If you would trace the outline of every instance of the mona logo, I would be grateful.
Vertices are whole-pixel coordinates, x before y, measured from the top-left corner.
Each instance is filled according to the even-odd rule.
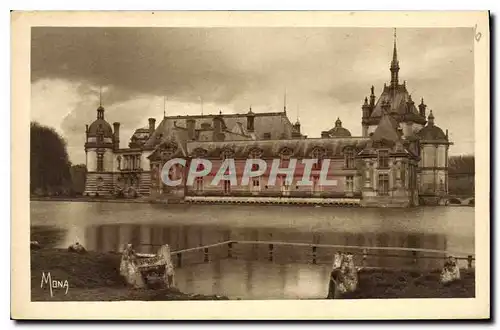
[[[44,288],[44,286],[48,286],[49,288],[51,297],[55,296],[54,295],[54,289],[65,289],[65,294],[67,294],[69,289],[69,284],[67,280],[64,280],[64,281],[52,279],[51,276],[50,272],[47,273],[47,275],[43,272],[42,271],[41,288]]]

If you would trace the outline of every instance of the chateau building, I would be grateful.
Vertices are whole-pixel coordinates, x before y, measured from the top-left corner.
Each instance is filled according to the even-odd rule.
[[[115,196],[134,197],[147,196],[153,199],[180,199],[190,202],[221,202],[347,204],[366,206],[415,206],[421,204],[442,204],[448,192],[448,151],[451,144],[447,132],[436,126],[432,110],[427,115],[423,97],[416,106],[404,82],[400,85],[396,41],[394,41],[393,57],[390,66],[391,79],[389,84],[384,84],[381,94],[376,98],[374,85],[361,106],[362,136],[352,136],[349,130],[343,127],[339,118],[333,128],[321,132],[320,138],[310,138],[302,134],[299,120],[293,124],[286,115],[286,104],[282,112],[254,113],[251,108],[247,113],[188,116],[164,116],[157,127],[155,118],[150,118],[147,127],[136,129],[126,149],[119,147],[120,123],[114,122],[112,127],[104,118],[104,108],[100,105],[97,111],[97,118],[86,130],[86,163],[88,172],[85,193],[89,196]],[[329,160],[326,176],[333,184],[321,186],[321,167],[313,164],[310,179],[311,185],[299,185],[304,169],[303,159]],[[239,184],[246,160],[250,158],[261,158],[269,166],[262,176],[253,178],[243,185]],[[279,175],[274,185],[268,185],[269,173],[273,159],[281,160],[280,168],[287,168],[291,159],[297,159],[295,174],[291,182]],[[192,185],[186,182],[190,162],[197,158],[209,159],[214,166],[206,176],[196,178]],[[216,186],[210,184],[223,161],[228,158],[235,159],[237,184],[227,179]],[[171,168],[169,177],[181,180],[182,184],[175,186],[166,186],[161,179],[161,170],[165,162],[174,158],[187,159],[186,166],[177,165]]]

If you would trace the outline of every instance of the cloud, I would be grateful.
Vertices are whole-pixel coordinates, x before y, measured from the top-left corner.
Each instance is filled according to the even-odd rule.
[[[341,117],[344,126],[360,135],[361,105],[372,84],[379,94],[385,82],[390,81],[389,66],[392,55],[392,30],[359,28],[78,28],[41,27],[32,29],[32,84],[33,118],[61,130],[74,150],[83,149],[84,126],[95,118],[99,97],[99,87],[103,86],[102,100],[108,120],[122,122],[122,142],[125,146],[132,131],[146,125],[148,115],[160,119],[163,112],[163,96],[168,96],[168,114],[200,113],[200,97],[203,98],[205,112],[246,112],[251,105],[254,111],[276,111],[282,109],[286,90],[290,120],[295,120],[297,109],[300,109],[302,127],[306,134],[313,137],[332,126],[337,117]],[[398,54],[401,68],[400,79],[405,81],[415,100],[423,97],[436,116],[436,122],[448,127],[456,143],[451,152],[473,152],[473,144],[467,142],[473,139],[473,52],[473,30],[464,28],[444,29],[398,29]],[[82,161],[82,156],[70,151],[70,156]],[[453,113],[453,121],[443,121]]]

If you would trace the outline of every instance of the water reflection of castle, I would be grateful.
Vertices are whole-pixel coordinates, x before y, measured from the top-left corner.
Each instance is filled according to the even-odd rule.
[[[434,204],[443,202],[448,192],[448,151],[451,143],[446,133],[435,124],[432,110],[427,115],[423,97],[417,105],[407,88],[405,80],[401,85],[399,78],[399,62],[395,40],[390,68],[390,84],[384,85],[378,100],[372,85],[370,96],[365,98],[361,108],[362,136],[353,137],[338,118],[333,128],[323,131],[320,138],[308,138],[301,133],[301,126],[299,122],[292,124],[287,115],[285,103],[283,111],[268,113],[255,113],[250,109],[247,113],[192,116],[164,116],[157,128],[155,118],[149,118],[149,127],[136,129],[127,148],[120,148],[120,123],[114,122],[112,127],[104,118],[104,109],[101,105],[97,110],[97,119],[86,128],[86,141],[85,145],[87,173],[85,194],[92,196],[103,196],[116,194],[153,196],[157,198],[184,198],[189,201],[208,201],[222,198],[233,201],[245,201],[250,197],[262,202],[271,197],[299,198],[294,201],[311,198],[371,206],[385,205],[411,206],[423,203]],[[215,187],[209,185],[216,171],[203,178],[199,178],[194,186],[185,185],[186,171],[180,166],[172,169],[171,175],[182,179],[183,184],[177,187],[166,186],[161,182],[160,171],[165,162],[173,158],[185,158],[189,160],[198,157],[209,158],[217,169],[224,158],[234,158],[239,168],[247,158],[260,158],[269,163],[274,158],[281,158],[284,164],[294,157],[302,167],[301,158],[330,159],[330,170],[327,175],[337,181],[336,185],[322,187],[319,183],[319,169],[313,169],[311,176],[312,186],[300,186],[295,183],[301,178],[296,177],[291,184],[282,178],[277,185],[268,186],[266,175],[254,179],[246,186],[235,186],[228,180]]]
[[[367,232],[361,233],[339,232],[306,232],[289,229],[282,229],[263,228],[259,229],[245,228],[224,228],[220,229],[206,226],[176,226],[117,224],[115,225],[102,225],[87,227],[85,231],[85,244],[88,249],[102,252],[121,251],[125,244],[132,243],[140,253],[154,253],[161,244],[169,244],[173,251],[207,245],[227,241],[273,241],[354,246],[401,247],[440,250],[447,250],[447,241],[445,235],[441,234],[397,232]],[[420,258],[415,262],[413,254],[409,251],[372,251],[367,261],[375,266],[402,266],[430,268],[441,263],[441,259],[432,259]],[[310,263],[312,259],[312,250],[306,247],[284,246],[274,246],[273,251],[273,262],[280,263]],[[247,260],[269,260],[269,247],[265,245],[259,245],[235,244],[232,251],[232,256],[238,259]],[[222,259],[228,257],[227,246],[209,249],[209,260]],[[319,248],[316,253],[317,263],[330,263],[333,249]],[[204,259],[203,251],[199,251],[183,258],[193,263],[202,263]],[[437,256],[434,254],[424,254],[419,252],[417,256]],[[356,256],[357,260],[361,263],[361,256]],[[398,256],[400,257],[387,257],[388,255]]]

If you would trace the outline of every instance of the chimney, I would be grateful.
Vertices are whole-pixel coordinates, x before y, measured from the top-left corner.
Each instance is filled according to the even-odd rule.
[[[328,131],[322,131],[321,134],[321,138],[328,138],[330,137]]]
[[[222,117],[220,116],[215,116],[213,119],[213,125],[214,129],[213,134],[213,140],[216,141],[222,141],[225,139],[225,135],[223,132],[224,123]]]
[[[370,110],[374,110],[373,109],[375,105],[375,100],[376,98],[374,92],[374,86],[372,85],[371,89],[370,102],[370,106],[372,109]]]
[[[156,122],[155,118],[150,118],[148,119],[149,125],[149,131],[151,135],[155,130],[155,120]]]
[[[195,140],[195,123],[196,123],[195,119],[189,118],[187,119],[186,120],[186,125],[188,137],[188,140]]]
[[[88,125],[84,125],[86,126],[85,130],[86,136],[86,142],[88,142],[88,133],[89,125],[87,124]]]
[[[119,144],[120,140],[119,137],[120,123],[118,122],[114,122],[113,125],[114,130],[113,139],[113,148],[115,149],[119,149]]]
[[[255,115],[252,111],[251,106],[250,109],[248,113],[247,114],[247,131],[252,132],[254,131],[254,121]]]
[[[424,100],[422,97],[420,105],[417,107],[419,107],[419,111],[420,115],[421,116],[425,118],[426,116],[426,107],[428,107],[424,104]]]

